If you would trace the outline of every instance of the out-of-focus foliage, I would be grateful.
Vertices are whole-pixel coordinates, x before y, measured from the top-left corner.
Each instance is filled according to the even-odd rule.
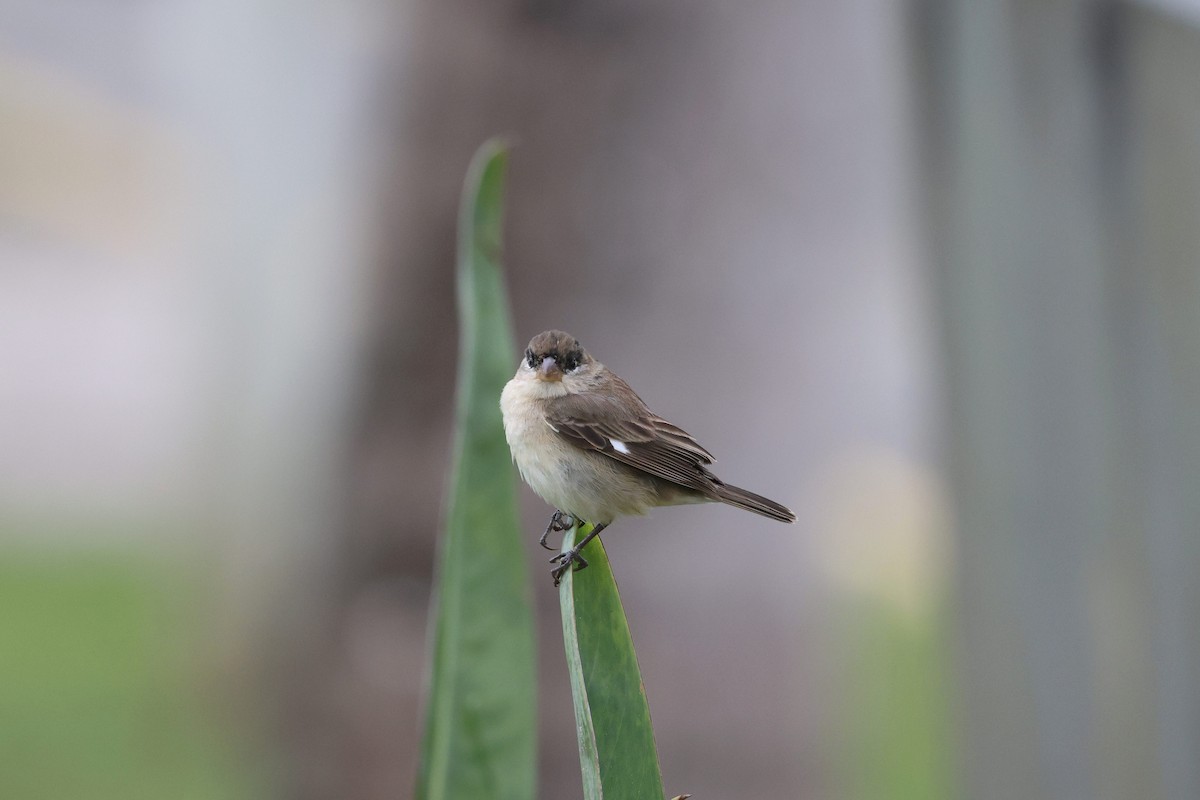
[[[859,602],[844,618],[847,690],[843,698],[850,730],[844,753],[843,778],[848,797],[864,800],[943,800],[954,796],[955,771],[949,700],[953,690],[945,665],[944,616],[933,614],[915,617],[886,606]]]
[[[196,658],[199,644],[188,605],[201,594],[183,571],[115,548],[63,557],[7,550],[0,564],[0,797],[13,798],[87,797],[97,800],[121,800],[132,797],[229,798],[251,796],[251,777],[237,755],[241,745],[221,727],[231,722],[213,713],[192,682],[204,660]]]
[[[477,151],[466,180],[459,224],[458,290],[461,332],[455,455],[447,527],[441,542],[437,580],[430,687],[417,795],[421,800],[479,799],[524,800],[535,795],[536,693],[531,601],[517,516],[514,475],[497,400],[516,360],[500,263],[502,206],[506,153],[500,142],[490,141]]]

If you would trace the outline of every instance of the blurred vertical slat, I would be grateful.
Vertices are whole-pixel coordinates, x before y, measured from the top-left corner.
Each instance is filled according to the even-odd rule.
[[[928,195],[947,383],[948,460],[955,491],[960,548],[958,640],[966,795],[975,798],[1196,797],[1197,788],[1196,633],[1185,621],[1195,610],[1200,522],[1194,488],[1197,466],[1197,274],[1200,52],[1194,31],[1101,1],[979,4],[947,1],[915,5],[919,78],[926,91],[926,159],[933,175]]]
[[[1192,23],[1200,18],[1145,11],[1133,15],[1131,69],[1136,129],[1131,170],[1135,233],[1129,283],[1140,286],[1141,332],[1126,378],[1138,387],[1139,410],[1138,493],[1145,512],[1142,519],[1154,617],[1151,646],[1154,668],[1157,757],[1165,797],[1200,798],[1200,589],[1200,357],[1200,31]]]

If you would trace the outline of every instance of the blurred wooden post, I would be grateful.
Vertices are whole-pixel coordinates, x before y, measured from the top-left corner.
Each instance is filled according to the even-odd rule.
[[[1195,754],[1200,752],[1200,651],[1195,616],[1200,558],[1200,508],[1195,485],[1200,472],[1200,366],[1197,305],[1200,217],[1200,36],[1179,22],[1101,2],[972,3],[946,1],[914,5],[920,82],[926,90],[923,139],[933,180],[928,188],[947,385],[949,470],[955,489],[959,540],[958,641],[965,796],[976,798],[1200,797]]]

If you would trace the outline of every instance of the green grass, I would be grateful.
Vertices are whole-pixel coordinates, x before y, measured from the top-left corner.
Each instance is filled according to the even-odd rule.
[[[844,747],[843,779],[846,797],[867,800],[941,800],[957,796],[954,778],[955,755],[951,715],[953,690],[946,663],[945,623],[938,613],[917,617],[880,604],[864,601],[853,606],[846,618],[848,677],[846,705],[849,715],[848,740]]]
[[[236,762],[236,746],[223,732],[222,722],[211,715],[188,658],[195,645],[185,616],[189,601],[198,599],[182,570],[149,558],[131,558],[128,552],[57,552],[39,555],[7,552],[0,559],[0,797],[28,799],[230,798],[247,796],[249,776]]]

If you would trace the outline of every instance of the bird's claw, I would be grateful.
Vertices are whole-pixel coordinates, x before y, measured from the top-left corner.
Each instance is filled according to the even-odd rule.
[[[548,536],[553,532],[560,532],[565,531],[574,526],[575,520],[572,515],[556,510],[549,524],[539,540],[539,545],[548,550],[554,550],[554,548],[547,543]]]
[[[574,571],[579,571],[588,567],[588,562],[584,559],[580,553],[579,548],[573,548],[555,556],[550,559],[551,564],[557,562],[559,565],[551,571],[555,588],[560,585],[562,576],[570,568],[572,563],[576,564]]]

